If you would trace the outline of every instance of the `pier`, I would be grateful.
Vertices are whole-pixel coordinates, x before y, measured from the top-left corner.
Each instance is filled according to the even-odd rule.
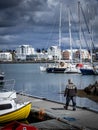
[[[40,117],[40,113],[42,115],[49,115],[47,116],[51,118],[48,120],[42,120],[41,122],[31,123],[30,125],[36,126],[38,128],[42,130],[46,129],[49,130],[57,130],[62,129],[66,130],[70,129],[81,130],[97,130],[98,128],[98,112],[86,109],[87,108],[81,108],[77,107],[76,111],[74,111],[72,110],[72,106],[69,106],[68,110],[65,110],[64,108],[64,104],[53,101],[48,100],[44,98],[34,97],[29,95],[25,95],[19,94],[17,96],[19,100],[30,101],[32,102],[32,107],[31,112],[37,112],[39,115]]]

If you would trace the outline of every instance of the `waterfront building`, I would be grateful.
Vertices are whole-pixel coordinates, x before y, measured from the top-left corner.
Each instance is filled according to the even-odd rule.
[[[12,54],[9,52],[0,52],[0,61],[12,61]]]
[[[52,47],[48,48],[47,52],[49,57],[50,57],[55,60],[61,59],[62,57],[61,53],[61,49],[57,46],[50,46]]]
[[[16,56],[18,60],[26,60],[26,58],[27,56],[35,54],[34,47],[33,49],[31,45],[20,45],[20,46],[16,48]]]
[[[87,51],[89,50],[83,49],[82,48],[81,53],[82,60],[90,60],[91,58],[90,53]],[[70,60],[71,58],[71,50],[67,50],[69,49],[65,50],[62,52],[62,56],[64,60]],[[80,58],[80,50],[76,49],[73,49],[72,56],[73,59],[75,60],[79,60]]]
[[[63,61],[64,60],[69,60],[70,54],[68,50],[66,50],[62,52]]]
[[[48,53],[46,52],[42,53],[44,52],[39,52],[41,53],[36,53],[38,60],[45,60],[50,59],[48,57]]]
[[[91,56],[89,52],[87,51],[89,50],[83,49],[81,51],[81,56],[82,60],[90,60],[91,58]],[[77,50],[75,53],[74,57],[75,59],[79,59],[80,57],[80,50]]]

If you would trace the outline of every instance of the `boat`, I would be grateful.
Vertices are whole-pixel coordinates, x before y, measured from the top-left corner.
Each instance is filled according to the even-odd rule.
[[[14,80],[5,80],[5,82],[4,86],[0,91],[0,123],[4,123],[16,120],[19,120],[26,119],[29,115],[31,107],[31,102],[27,101],[29,102],[23,102],[19,101],[17,97],[16,92],[14,89],[12,89],[15,82]],[[9,84],[10,86],[10,90],[4,89],[7,87],[8,87]]]
[[[80,70],[83,76],[84,75],[98,75],[98,66],[86,66],[80,69]]]
[[[49,73],[64,73],[67,67],[67,63],[65,61],[61,60],[60,56],[59,59],[56,61],[55,59],[55,64],[51,65],[50,65],[46,68],[46,72]],[[58,48],[60,49],[60,53],[61,51],[60,46],[61,48],[61,10],[62,12],[61,8],[62,10],[62,6],[60,3],[60,13],[59,26],[59,43]]]
[[[60,61],[62,62],[60,62],[55,65],[50,66],[46,68],[46,72],[49,73],[64,73],[67,67],[67,63]]]
[[[10,98],[0,98],[0,123],[4,123],[12,121],[26,119],[29,115],[31,107],[31,102],[27,102],[21,103],[20,104],[15,102],[15,100]]]
[[[46,67],[44,66],[40,66],[40,70],[42,71],[46,71]]]
[[[77,74],[81,74],[80,68],[81,67],[74,64],[70,63],[72,64],[69,64],[64,73],[69,73],[70,75],[70,73],[74,74],[79,73]]]
[[[5,98],[6,98],[16,99],[17,95],[16,97],[16,91],[12,90],[14,91],[8,91],[4,89],[0,91],[0,99]]]
[[[69,23],[69,30],[70,44],[70,50],[71,54],[70,55],[70,62],[69,62],[67,67],[64,73],[69,73],[70,74],[71,73],[76,74],[76,73],[80,74],[81,73],[80,68],[80,66],[79,66],[73,62],[73,53],[72,42],[71,29],[71,25],[70,14],[70,10],[68,9]]]
[[[38,130],[38,128],[37,127],[26,124],[16,121],[14,121],[8,124],[2,128],[0,129],[3,130]]]
[[[3,86],[4,82],[3,81],[5,76],[3,72],[1,72],[0,75],[0,86]]]
[[[48,66],[48,64],[44,64],[46,65],[41,65],[40,68],[41,71],[44,72],[45,72]]]

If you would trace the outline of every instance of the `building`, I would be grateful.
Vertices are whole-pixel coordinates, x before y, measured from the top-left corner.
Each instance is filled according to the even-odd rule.
[[[12,54],[9,52],[0,52],[0,61],[12,61]]]
[[[16,54],[17,60],[26,60],[26,57],[30,55],[32,55],[36,52],[34,52],[34,47],[33,49],[31,45],[21,45],[17,48],[16,49]]]
[[[90,54],[89,54],[88,50],[84,49],[82,49],[81,52],[81,56],[82,60],[90,60],[91,58]],[[76,49],[74,49],[73,48],[72,59],[77,61],[80,60],[80,50]],[[71,50],[67,50],[69,49],[65,50],[62,52],[62,56],[64,60],[70,60],[71,58]]]
[[[70,54],[71,53],[67,50],[63,51],[62,54],[63,60],[69,60]]]
[[[83,49],[81,51],[81,56],[82,60],[90,60],[91,58],[90,53],[87,51],[89,50]],[[74,54],[75,59],[80,59],[80,50],[78,50],[75,52],[75,56]]]
[[[55,60],[61,59],[62,57],[61,53],[61,49],[57,46],[50,46],[52,47],[48,48],[47,52],[49,57],[50,57]]]

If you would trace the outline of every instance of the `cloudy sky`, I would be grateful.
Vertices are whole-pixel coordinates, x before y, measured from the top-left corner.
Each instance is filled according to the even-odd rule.
[[[62,42],[62,46],[67,48],[68,46],[69,48],[69,38],[68,9],[70,10],[71,29],[72,35],[72,41],[73,47],[78,47],[80,43],[79,38],[79,17],[80,15],[81,31],[81,45],[84,46],[89,46],[91,42],[91,36],[93,36],[94,45],[98,47],[98,0],[81,0],[80,3],[80,12],[79,14],[78,4],[78,0],[0,0],[0,49],[13,49],[23,44],[28,44],[35,48],[47,48],[51,46],[52,45],[58,45],[59,37],[59,25],[60,7],[60,3],[62,3],[62,18],[61,22]]]

